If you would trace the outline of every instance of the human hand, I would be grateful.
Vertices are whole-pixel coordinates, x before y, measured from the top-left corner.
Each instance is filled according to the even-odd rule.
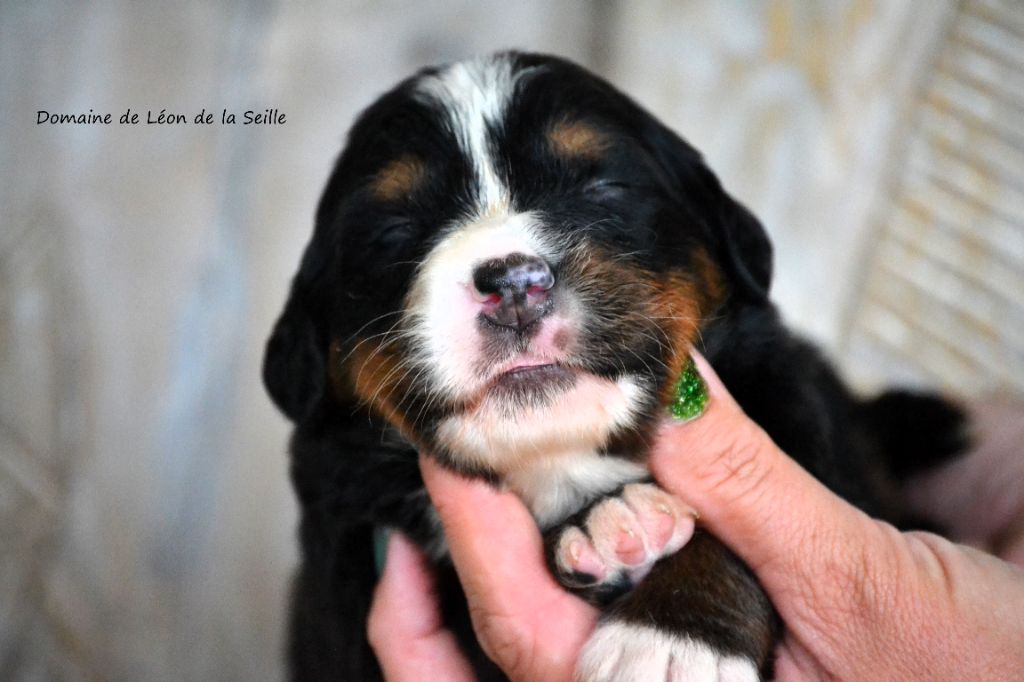
[[[1010,679],[1024,668],[1024,573],[999,560],[926,533],[902,533],[867,516],[833,494],[779,450],[761,429],[743,414],[706,362],[699,357],[696,364],[708,383],[711,400],[703,416],[692,422],[665,425],[650,463],[661,484],[698,508],[706,525],[745,559],[760,579],[787,626],[776,667],[777,679],[941,679],[945,678]],[[485,650],[515,679],[570,679],[575,656],[592,629],[597,613],[557,587],[541,560],[540,538],[524,506],[514,497],[452,475],[425,461],[424,476],[435,500],[445,500],[441,514]],[[377,594],[370,624],[371,641],[391,679],[417,679],[451,660],[399,644],[424,633],[402,625],[398,607],[426,612],[432,635],[440,634],[436,602],[387,598],[397,583],[415,586],[418,577],[394,568],[391,557]],[[432,638],[432,649],[437,653],[446,638]],[[408,675],[400,674],[403,658]]]
[[[422,475],[443,523],[452,559],[467,596],[474,630],[486,653],[513,680],[570,681],[579,652],[597,622],[597,611],[558,585],[544,562],[541,536],[534,520],[520,500],[512,493],[498,491],[486,483],[468,480],[441,468],[428,458],[421,458]],[[388,680],[399,682],[407,680],[442,679],[457,682],[474,679],[468,663],[456,647],[453,636],[443,628],[429,570],[422,555],[408,541],[395,532],[389,542],[385,568],[375,594],[368,625],[368,636]]]
[[[757,575],[787,627],[776,665],[777,679],[1014,679],[1024,667],[1024,572],[996,558],[926,533],[903,533],[864,514],[829,491],[784,454],[737,406],[706,361],[697,357],[697,367],[707,382],[711,398],[706,412],[693,422],[665,424],[650,462],[658,482],[696,507],[707,527],[742,557]]]
[[[471,682],[474,678],[473,671],[460,650],[453,633],[444,628],[434,584],[434,578],[425,556],[410,540],[398,532],[393,532],[388,539],[384,569],[376,587],[368,619],[368,638],[387,681],[400,682],[427,679],[448,680],[452,682]]]

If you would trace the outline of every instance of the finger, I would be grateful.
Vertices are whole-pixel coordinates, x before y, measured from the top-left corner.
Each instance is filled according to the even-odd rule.
[[[453,634],[443,627],[433,577],[422,553],[400,533],[394,532],[389,540],[384,571],[376,588],[368,620],[368,638],[387,680],[397,682],[437,679],[469,682],[475,679],[471,667],[459,648]]]
[[[861,546],[864,535],[874,532],[874,524],[868,517],[836,496],[782,452],[758,426],[745,416],[704,358],[695,356],[696,366],[707,384],[709,400],[703,415],[691,421],[666,423],[661,430],[650,462],[653,473],[661,484],[696,508],[706,526],[743,558],[759,576],[770,594],[777,590],[792,588],[792,583],[825,564],[844,558],[849,546]]]
[[[544,563],[542,540],[534,520],[520,500],[512,493],[499,491],[482,481],[466,479],[443,469],[429,458],[423,457],[420,463],[425,483],[441,519],[453,561],[467,595],[476,632],[489,656],[514,679],[570,679],[579,652],[596,623],[597,611],[567,592],[556,582]]]

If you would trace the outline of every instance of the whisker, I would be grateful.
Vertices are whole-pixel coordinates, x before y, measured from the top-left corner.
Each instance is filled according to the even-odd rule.
[[[367,327],[381,320],[391,316],[400,314],[405,311],[400,310],[395,311],[391,311],[378,316],[365,323],[342,341],[342,345],[349,342]]]

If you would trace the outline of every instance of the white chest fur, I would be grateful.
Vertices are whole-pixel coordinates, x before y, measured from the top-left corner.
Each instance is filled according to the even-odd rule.
[[[546,528],[559,522],[602,494],[612,491],[627,483],[640,480],[650,475],[644,465],[618,457],[590,452],[584,452],[532,458],[528,464],[505,475],[504,480],[507,487],[517,493],[529,507],[541,528]]]

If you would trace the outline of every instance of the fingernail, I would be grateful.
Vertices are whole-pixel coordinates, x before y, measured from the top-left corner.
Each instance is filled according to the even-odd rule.
[[[373,547],[374,561],[378,578],[383,572],[387,553],[387,549],[392,531],[390,528],[377,526],[373,529]]]
[[[708,401],[708,392],[706,383],[700,375],[692,358],[689,359],[676,385],[673,401],[669,406],[669,410],[675,419],[682,421],[689,421],[698,417],[704,412]]]

